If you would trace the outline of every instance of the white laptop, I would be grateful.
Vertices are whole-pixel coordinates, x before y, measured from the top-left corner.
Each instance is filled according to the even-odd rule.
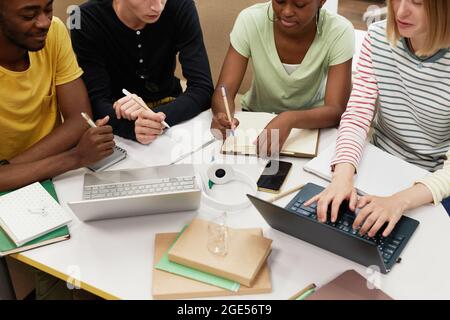
[[[69,202],[68,205],[77,217],[83,221],[90,221],[144,215],[182,211],[197,210],[200,204],[201,192],[198,179],[195,174],[194,167],[190,164],[182,164],[178,165],[162,166],[144,168],[112,171],[84,174],[83,201]]]

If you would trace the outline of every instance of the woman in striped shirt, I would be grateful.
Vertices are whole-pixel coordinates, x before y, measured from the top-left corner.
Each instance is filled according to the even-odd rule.
[[[354,229],[360,228],[360,234],[374,236],[381,227],[387,223],[383,236],[388,236],[405,211],[433,202],[438,204],[450,195],[450,109],[450,2],[446,0],[388,0],[388,20],[371,25],[363,45],[351,97],[346,110],[341,119],[334,158],[331,164],[334,172],[331,184],[320,194],[308,201],[307,205],[317,202],[318,220],[325,221],[328,207],[331,203],[331,221],[336,221],[338,209],[343,200],[349,200],[351,210],[361,209],[353,225]],[[433,172],[407,189],[388,197],[366,196],[358,199],[353,182],[355,171],[361,158],[365,142],[371,125],[373,126],[372,144],[409,162]]]

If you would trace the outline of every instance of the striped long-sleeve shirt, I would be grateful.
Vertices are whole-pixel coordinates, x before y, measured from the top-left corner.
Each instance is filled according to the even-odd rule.
[[[341,120],[337,141],[335,155],[331,163],[332,167],[339,163],[351,163],[357,168],[362,155],[365,142],[372,123],[373,127],[372,143],[382,149],[411,163],[434,172],[418,182],[425,184],[431,191],[436,204],[450,195],[450,48],[444,49],[426,59],[421,59],[412,53],[404,39],[400,39],[396,48],[389,44],[386,34],[386,22],[382,21],[371,25],[363,44],[351,95],[347,108]]]

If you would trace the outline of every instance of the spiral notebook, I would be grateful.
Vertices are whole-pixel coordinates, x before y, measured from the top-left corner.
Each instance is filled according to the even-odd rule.
[[[41,184],[37,182],[9,193],[0,197],[0,226],[17,246],[21,246],[26,243],[61,227],[68,224],[72,220],[70,214],[63,209],[58,203],[44,188]]]
[[[115,146],[114,153],[109,156],[87,167],[90,169],[95,172],[103,171],[113,165],[126,158],[127,154],[126,150],[117,146]]]

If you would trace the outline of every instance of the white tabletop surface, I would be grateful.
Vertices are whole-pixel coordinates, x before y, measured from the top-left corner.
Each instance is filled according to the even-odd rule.
[[[319,286],[324,284],[348,269],[355,269],[366,278],[374,280],[381,289],[396,299],[450,299],[450,256],[448,247],[450,243],[450,221],[443,207],[429,205],[412,211],[406,214],[420,221],[420,225],[402,254],[402,262],[397,264],[388,275],[374,274],[363,266],[270,228],[257,211],[251,206],[244,210],[229,214],[229,226],[237,228],[262,227],[265,236],[273,239],[272,252],[268,260],[270,267],[273,291],[268,294],[227,297],[235,299],[286,299],[313,281]],[[82,287],[106,298],[135,299],[151,299],[154,238],[156,233],[177,232],[196,215],[207,216],[211,209],[203,204],[198,211],[174,213],[83,223],[75,217],[70,227],[71,239],[66,241],[22,253],[15,257],[60,277],[81,280]],[[188,149],[199,146],[210,138],[209,129],[211,114],[207,111],[194,119],[173,129],[149,146],[144,146],[117,137],[116,142],[128,151],[129,157],[110,170],[167,164]],[[265,161],[247,157],[223,156],[218,153],[219,142],[215,142],[195,154],[194,158],[186,158],[183,162],[193,162],[198,169],[206,168],[213,155],[216,161],[235,161],[237,167],[245,171],[256,180],[263,169]],[[60,203],[68,210],[66,202],[81,199],[83,175],[88,169],[81,169],[58,176],[54,181]],[[283,190],[286,190],[299,184],[309,182],[326,185],[325,181],[303,171],[302,167],[309,159],[285,158],[294,164]],[[218,197],[235,199],[243,196],[246,186],[233,181],[227,186],[223,186]],[[335,140],[336,129],[321,130],[319,152]],[[285,206],[294,194],[276,202],[281,206]],[[190,135],[189,131],[202,138],[198,141],[186,140]],[[269,194],[258,192],[260,198],[270,198]]]

